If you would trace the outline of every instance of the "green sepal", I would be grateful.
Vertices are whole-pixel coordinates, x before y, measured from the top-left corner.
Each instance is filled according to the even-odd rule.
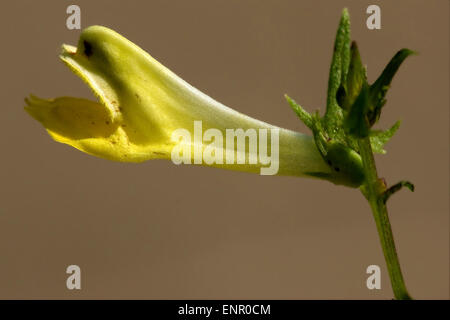
[[[337,172],[341,172],[346,178],[349,185],[355,187],[359,187],[363,183],[365,175],[364,174],[364,170],[362,160],[359,154],[355,151],[347,146],[340,143],[331,141],[327,143],[327,153],[325,159],[330,166]]]
[[[306,111],[291,98],[286,94],[285,93],[285,98],[293,110],[298,116],[303,123],[309,128],[312,130],[313,128],[313,120],[311,114],[310,114]]]

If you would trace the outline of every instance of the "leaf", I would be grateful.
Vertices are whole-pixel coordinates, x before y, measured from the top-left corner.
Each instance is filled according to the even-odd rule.
[[[355,101],[358,96],[363,85],[366,81],[366,70],[361,61],[359,51],[356,42],[353,41],[350,49],[351,53],[351,58],[348,72],[346,81],[341,83],[341,85],[337,93],[336,99],[340,107],[348,111]]]
[[[369,122],[373,125],[379,119],[381,112],[382,108],[386,102],[385,97],[394,76],[398,70],[400,66],[407,57],[415,53],[414,51],[404,48],[397,52],[385,68],[382,73],[379,77],[370,87],[370,97]]]
[[[394,185],[389,188],[383,193],[381,198],[382,198],[383,203],[386,203],[389,198],[395,193],[402,189],[404,187],[408,188],[411,192],[414,192],[415,188],[414,184],[411,183],[411,182],[404,180],[403,180]]]
[[[334,46],[334,50],[330,69],[327,96],[327,108],[323,119],[325,127],[330,138],[338,138],[342,139],[343,134],[342,129],[343,115],[342,110],[339,106],[336,100],[336,96],[342,82],[346,81],[347,74],[350,61],[350,20],[348,10],[344,8],[336,35]]]
[[[374,130],[370,132],[370,140],[373,152],[381,154],[385,154],[386,152],[384,149],[384,145],[390,140],[399,128],[401,123],[399,119],[391,128],[384,131],[378,130]]]
[[[338,105],[337,96],[343,92],[342,98],[347,99],[352,99],[345,102],[350,104],[357,97],[363,82],[365,84],[365,70],[360,60],[359,53],[355,44],[352,49],[353,59],[352,79],[349,79],[352,95],[346,97],[347,79],[351,59],[350,52],[350,23],[348,11],[344,8],[340,21],[335,40],[333,56],[330,69],[327,98],[327,108],[325,114],[321,119],[318,112],[310,114],[289,97],[285,95],[288,102],[304,124],[310,128],[313,133],[315,143],[323,158],[335,175],[342,177],[342,181],[335,182],[352,187],[359,187],[363,181],[364,177],[361,158],[354,146],[357,146],[356,139],[347,135],[344,128],[344,123],[345,111]],[[326,174],[311,171],[309,174],[316,177],[328,179]],[[363,74],[364,81],[360,82],[361,74]]]

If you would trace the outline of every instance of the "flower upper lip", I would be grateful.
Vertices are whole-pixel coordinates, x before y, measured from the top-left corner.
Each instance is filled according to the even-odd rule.
[[[63,44],[61,53],[59,57],[64,63],[67,66],[79,77],[88,85],[102,106],[106,107],[112,122],[117,121],[120,116],[120,111],[117,103],[118,99],[113,89],[109,85],[107,80],[98,73],[94,72],[93,68],[86,57],[79,53],[78,48],[71,45]],[[102,85],[99,85],[100,80]]]

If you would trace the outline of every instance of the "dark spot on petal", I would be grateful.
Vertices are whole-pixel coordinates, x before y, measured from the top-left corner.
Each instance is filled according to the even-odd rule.
[[[334,170],[338,172],[341,170],[337,167],[334,167]]]
[[[88,57],[89,57],[93,54],[93,50],[92,46],[88,41],[84,40],[83,42],[84,48],[84,54]]]
[[[332,162],[329,160],[327,160],[328,165],[332,166]]]

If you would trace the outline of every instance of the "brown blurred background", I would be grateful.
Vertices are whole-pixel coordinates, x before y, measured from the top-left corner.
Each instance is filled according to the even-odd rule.
[[[447,1],[376,1],[381,7],[382,29],[371,31],[366,28],[366,8],[375,1],[199,1],[18,1],[2,2],[0,25],[1,43],[0,221],[0,298],[105,298],[194,299],[198,298],[311,299],[376,299],[393,297],[374,221],[367,203],[358,191],[315,180],[289,177],[264,176],[193,166],[178,167],[167,161],[151,161],[141,164],[122,164],[95,158],[53,141],[39,124],[23,111],[24,97],[31,93],[48,98],[66,95],[92,98],[88,88],[58,60],[61,43],[76,44],[80,31],[66,30],[67,6],[74,3],[81,6],[82,28],[98,23],[112,28],[140,46],[188,82],[222,103],[256,118],[298,131],[308,132],[284,101],[283,94],[288,93],[309,110],[324,109],[329,67],[335,33],[342,8],[347,5],[351,13],[352,37],[358,41],[363,61],[368,67],[368,79],[373,82],[398,48],[406,47],[419,51],[421,55],[408,58],[394,79],[379,127],[385,128],[402,118],[402,125],[398,133],[387,146],[388,154],[377,157],[379,172],[391,184],[406,178],[416,184],[416,192],[401,191],[389,201],[389,211],[400,258],[409,291],[416,298],[449,299],[449,5]],[[66,267],[72,264],[80,265],[82,273],[82,290],[69,291],[66,287]],[[382,290],[366,289],[366,267],[372,264],[380,265],[382,270]]]

